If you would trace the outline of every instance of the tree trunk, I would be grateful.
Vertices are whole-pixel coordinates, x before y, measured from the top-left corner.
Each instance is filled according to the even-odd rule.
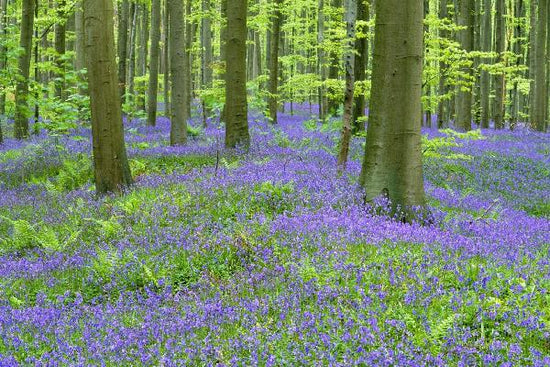
[[[212,31],[210,15],[210,0],[202,0],[202,9],[205,14],[201,21],[201,26],[202,30],[201,37],[201,44],[203,52],[202,65],[202,83],[204,88],[210,88],[212,83],[212,64],[213,60],[212,45]]]
[[[138,58],[137,63],[137,77],[144,77],[147,73],[147,59],[148,51],[149,29],[149,12],[146,4],[139,5],[140,9],[140,15],[141,23],[140,21],[139,44],[139,51],[137,55]],[[139,89],[137,96],[138,99],[137,104],[138,109],[142,111],[146,110],[145,104],[146,100],[145,93],[145,82],[140,80]]]
[[[164,0],[163,22],[163,31],[162,33],[163,45],[162,49],[163,55],[161,58],[163,73],[163,81],[164,117],[170,117],[171,115],[170,85],[170,49],[169,51],[170,45],[169,40],[170,24],[168,8],[168,2],[172,0]]]
[[[108,192],[119,192],[123,187],[132,183],[132,179],[125,148],[120,97],[120,91],[117,82],[113,18],[114,13],[112,0],[83,0],[86,35],[85,43],[87,60],[92,122],[92,136],[94,169],[96,190],[99,195]]]
[[[365,80],[366,76],[366,69],[368,65],[368,39],[366,35],[369,29],[365,27],[363,31],[365,35],[355,40],[355,49],[357,54],[354,58],[354,79],[356,82]],[[352,119],[353,124],[351,132],[356,133],[365,129],[364,117],[365,115],[366,101],[363,93],[359,93],[354,98],[354,103]],[[357,20],[365,21],[369,21],[369,14],[370,0],[356,0],[357,4]]]
[[[227,7],[227,35],[225,51],[226,61],[226,94],[225,121],[226,125],[225,140],[225,146],[229,148],[240,146],[248,147],[250,143],[250,138],[248,129],[247,110],[246,73],[246,47],[247,29],[246,25],[247,19],[247,0],[234,0],[231,5]]]
[[[533,124],[531,120],[533,116],[535,108],[535,72],[536,68],[535,64],[536,56],[535,57],[536,49],[536,39],[537,1],[530,0],[530,18],[529,37],[528,60],[528,77],[530,82],[529,97],[529,118],[531,127],[533,127]]]
[[[57,11],[58,21],[55,25],[55,40],[54,44],[56,53],[56,67],[58,68],[58,72],[56,76],[55,89],[55,95],[60,99],[64,99],[65,83],[64,81],[65,77],[65,64],[64,57],[66,49],[66,15],[64,10],[66,5],[65,0],[59,0],[57,3]]]
[[[86,68],[85,61],[84,39],[85,35],[84,28],[84,22],[82,8],[82,3],[80,0],[75,6],[75,38],[76,36],[75,45],[75,54],[76,52],[75,61],[75,68],[78,72]]]
[[[449,66],[443,61],[439,61],[439,78],[440,76],[438,89],[440,96],[445,96],[444,98],[439,100],[437,116],[438,121],[437,126],[439,129],[442,128],[448,124],[447,116],[449,108],[449,101],[446,96],[448,94],[447,75],[448,70]],[[439,0],[439,18],[442,20],[446,20],[449,18],[448,11],[448,0]],[[449,38],[449,31],[442,29],[440,31],[440,38]]]
[[[488,70],[482,70],[481,73],[480,89],[481,95],[481,128],[489,128],[490,106],[490,75]],[[484,11],[482,19],[482,52],[491,52],[492,40],[492,0],[484,0],[484,6],[483,4]],[[485,58],[483,63],[491,63],[491,58]]]
[[[29,77],[32,48],[32,38],[34,22],[35,4],[35,0],[22,0],[22,16],[20,36],[20,40],[19,45],[22,51],[18,59],[19,77],[16,84],[15,101],[16,108],[15,115],[14,134],[16,139],[24,139],[28,137],[29,133],[29,124],[28,120],[30,112],[28,104],[29,84]]]
[[[423,0],[386,0],[375,2],[376,20],[370,113],[365,153],[359,182],[366,190],[366,201],[371,201],[380,196],[385,196],[390,198],[394,213],[399,214],[401,220],[408,221],[414,217],[413,207],[426,205],[423,181],[420,125],[418,121],[421,111],[423,52]]]
[[[192,22],[192,0],[185,0],[185,65],[185,85],[184,94],[186,107],[187,119],[191,118],[191,103],[193,96],[193,80],[192,67],[193,63],[191,51],[194,39],[195,28]]]
[[[0,36],[5,37],[7,36],[7,4],[8,4],[7,0],[0,0]],[[6,68],[7,58],[7,46],[3,44],[0,48],[0,70],[4,70]],[[6,96],[4,92],[0,92],[0,117],[5,115],[5,108]],[[2,140],[2,135],[1,126],[0,127],[0,144]]]
[[[317,24],[317,42],[319,46],[317,49],[317,69],[320,76],[320,85],[318,89],[318,103],[319,107],[318,111],[319,119],[320,121],[324,121],[326,117],[326,108],[327,104],[326,97],[325,85],[326,77],[325,54],[323,47],[324,37],[324,20],[325,16],[323,11],[324,5],[324,0],[318,0],[318,8],[319,10]]]
[[[170,143],[172,146],[185,144],[187,140],[187,115],[185,99],[185,75],[187,71],[185,68],[185,34],[184,11],[184,3],[180,0],[167,0],[168,9],[170,24],[170,55],[171,93],[172,97]]]
[[[336,98],[330,97],[338,94],[336,90],[332,86],[328,88],[327,87],[329,96],[327,99],[327,111],[328,115],[332,116],[336,115],[341,104],[341,101]],[[328,79],[333,80],[338,80],[339,75],[340,61],[337,52],[333,51],[334,52],[330,52],[330,63],[328,73]],[[332,6],[337,9],[342,7],[342,0],[333,0]]]
[[[522,49],[523,28],[520,22],[517,22],[514,27],[514,35],[513,52],[517,55],[516,62],[516,68],[523,64],[524,60]],[[517,124],[519,119],[520,107],[520,92],[518,86],[518,81],[515,79],[512,94],[512,110],[510,124],[510,128],[513,129]],[[523,0],[517,0],[514,5],[514,17],[517,19],[524,19],[525,15],[524,12],[525,12]]]
[[[545,131],[546,101],[547,97],[546,80],[546,47],[547,25],[547,0],[539,0],[538,7],[538,16],[536,24],[535,48],[534,52],[535,62],[534,78],[535,80],[534,101],[533,110],[531,114],[531,125],[539,131]]]
[[[121,102],[123,104],[125,100],[126,88],[127,59],[128,26],[129,0],[120,0],[118,11],[118,37],[117,41],[118,63],[118,81],[120,90]]]
[[[474,0],[460,0],[459,19],[459,25],[466,28],[459,32],[461,47],[467,52],[473,51],[474,14],[475,8],[475,4]],[[472,118],[472,88],[468,87],[466,91],[460,86],[457,95],[457,103],[455,127],[460,130],[467,131],[471,130]],[[463,67],[461,72],[471,77],[472,73],[472,67]]]
[[[281,4],[280,0],[275,0],[273,4],[275,6],[272,23],[271,38],[271,48],[267,51],[270,53],[269,76],[268,102],[269,108],[269,116],[272,123],[277,125],[278,99],[278,88],[279,66],[279,45],[280,37],[281,17],[281,13],[279,8]]]
[[[130,26],[130,36],[128,44],[129,55],[128,60],[128,71],[127,75],[128,89],[128,93],[133,107],[133,103],[135,100],[135,85],[134,81],[135,77],[136,57],[136,40],[138,24],[137,22],[138,10],[138,6],[134,3],[130,3],[130,19],[132,20]]]
[[[348,51],[345,56],[344,62],[345,68],[346,87],[344,93],[344,106],[342,122],[342,128],[339,153],[337,163],[339,172],[343,172],[346,168],[349,153],[350,139],[351,141],[353,111],[355,74],[354,70],[355,64],[355,53],[354,46],[356,42],[355,37],[355,26],[357,15],[357,5],[356,0],[346,0],[346,25],[348,44]],[[363,68],[364,64],[359,67]]]
[[[506,9],[504,0],[496,0],[495,27],[495,50],[497,54],[497,62],[502,63],[504,62],[505,41],[506,32],[505,23]],[[504,72],[495,76],[495,95],[494,114],[495,128],[500,129],[504,128],[504,120],[505,108],[504,104],[505,94],[505,81]]]
[[[148,94],[148,111],[147,125],[152,126],[156,126],[157,105],[158,83],[159,59],[160,28],[160,0],[152,0],[151,10],[152,9],[150,33],[151,44],[150,47],[150,60]]]

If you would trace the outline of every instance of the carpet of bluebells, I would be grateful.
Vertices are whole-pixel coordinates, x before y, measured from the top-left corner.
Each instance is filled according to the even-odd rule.
[[[157,127],[145,127],[142,121],[126,123],[127,147],[136,183],[122,195],[96,198],[92,180],[90,133],[86,128],[55,136],[43,133],[23,143],[8,139],[0,148],[0,366],[34,365],[292,366],[305,365],[349,366],[550,365],[550,135],[522,129],[506,131],[479,130],[464,134],[431,130],[423,131],[424,172],[430,211],[434,219],[430,225],[404,224],[384,215],[384,207],[366,207],[357,184],[365,137],[355,137],[346,173],[337,174],[335,155],[339,136],[337,123],[319,124],[304,107],[293,116],[282,114],[275,128],[259,117],[250,117],[252,147],[248,153],[223,150],[223,129],[211,120],[208,128],[192,127],[188,146],[168,147],[169,121],[160,117]]]

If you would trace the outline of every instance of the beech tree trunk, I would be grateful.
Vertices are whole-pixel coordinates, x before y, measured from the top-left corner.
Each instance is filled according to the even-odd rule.
[[[366,77],[366,69],[368,65],[368,40],[366,36],[364,36],[355,40],[355,49],[357,54],[354,58],[354,81],[364,81]],[[354,97],[354,103],[352,119],[352,132],[356,133],[365,129],[365,124],[363,120],[365,115],[366,101],[364,94],[360,93]],[[365,21],[369,21],[370,0],[356,0],[357,6],[357,20]],[[364,29],[363,33],[367,33],[368,29]]]
[[[546,102],[548,96],[546,86],[546,47],[547,25],[547,0],[539,0],[538,7],[538,15],[536,25],[536,29],[534,55],[534,79],[533,110],[531,113],[531,125],[539,131],[545,131]]]
[[[162,36],[163,44],[162,51],[163,53],[161,58],[163,78],[164,116],[169,117],[171,116],[170,84],[170,50],[169,31],[170,24],[168,8],[169,4],[167,3],[171,0],[164,0],[164,8],[162,14]]]
[[[390,199],[394,212],[399,214],[401,220],[408,221],[414,217],[412,207],[425,206],[425,197],[423,181],[420,125],[418,121],[421,111],[422,76],[423,60],[423,0],[386,0],[375,2],[376,18],[371,101],[365,153],[359,182],[366,190],[365,200],[369,202],[382,195]]]
[[[139,42],[137,56],[137,71],[136,75],[139,77],[145,76],[147,72],[147,59],[148,51],[149,29],[149,14],[148,7],[144,4],[139,5],[140,12],[140,23]],[[137,106],[140,110],[145,111],[146,109],[145,104],[146,100],[145,95],[145,82],[140,80],[139,86]]]
[[[114,12],[112,0],[83,0],[86,35],[85,43],[91,106],[93,155],[96,191],[99,195],[108,192],[117,192],[132,183],[132,179],[125,148],[120,97],[120,90],[117,82],[113,18]]]
[[[172,99],[171,112],[171,120],[170,145],[181,145],[186,143],[187,139],[187,105],[185,102],[185,74],[187,71],[185,68],[185,34],[184,11],[184,5],[182,0],[167,0],[167,2],[170,24],[169,28],[170,30],[170,57],[171,95]]]
[[[465,28],[459,32],[459,37],[462,48],[467,52],[473,51],[474,44],[473,43],[474,39],[473,35],[474,31],[474,20],[475,4],[474,0],[460,0],[459,14],[458,15],[459,25]],[[457,99],[455,127],[460,130],[467,131],[471,130],[472,118],[472,88],[465,90],[460,86],[457,95]],[[472,75],[472,67],[463,67],[462,72],[470,76]]]
[[[248,129],[247,110],[246,73],[246,49],[247,29],[246,25],[247,17],[247,0],[233,0],[231,6],[227,6],[227,34],[225,51],[226,61],[226,87],[225,122],[226,127],[225,136],[225,147],[230,148],[241,146],[248,148],[250,143],[250,138]]]
[[[160,23],[161,19],[160,14],[160,0],[152,0],[151,10],[152,9],[150,33],[151,44],[150,47],[150,60],[148,94],[147,125],[152,126],[156,126],[158,84],[159,61],[160,27]]]
[[[320,121],[324,121],[327,113],[327,108],[326,89],[324,84],[326,80],[325,52],[323,49],[322,45],[324,41],[324,20],[325,16],[323,11],[324,5],[324,0],[318,0],[318,10],[319,8],[317,23],[317,43],[321,46],[317,48],[317,70],[320,77],[320,85],[318,89],[318,103],[319,107],[318,111],[319,119]]]
[[[450,101],[446,98],[440,100],[438,105],[437,120],[438,118],[437,126],[439,129],[442,128],[448,124],[448,116]],[[447,95],[448,91],[447,78],[447,74],[449,66],[444,61],[440,61],[439,64],[439,78],[440,76],[438,89],[440,95]],[[449,18],[448,11],[448,0],[439,0],[439,19],[445,20]],[[440,38],[449,38],[449,32],[443,29],[440,32]]]
[[[29,134],[29,124],[28,119],[30,116],[30,110],[28,104],[30,66],[32,50],[32,39],[34,22],[35,4],[35,0],[22,0],[22,17],[20,35],[20,40],[19,44],[22,51],[18,59],[19,77],[16,84],[15,100],[16,110],[15,112],[14,135],[16,139],[26,139]]]
[[[66,5],[65,0],[59,0],[56,5],[57,7],[57,14],[59,21],[55,25],[55,40],[54,44],[56,53],[56,65],[58,69],[58,72],[56,76],[55,87],[55,94],[57,98],[64,99],[65,84],[64,80],[65,78],[65,64],[64,57],[66,49],[66,20],[65,7]]]
[[[505,23],[506,9],[504,0],[496,0],[495,27],[495,50],[497,54],[497,62],[504,62],[505,41],[506,31]],[[495,76],[495,94],[494,113],[495,129],[500,129],[504,128],[504,122],[505,108],[504,104],[505,96],[505,81],[504,72]]]
[[[346,10],[346,25],[348,44],[348,51],[345,56],[344,60],[346,84],[344,92],[344,107],[342,121],[343,120],[340,144],[340,148],[338,156],[338,168],[339,172],[343,172],[346,168],[349,152],[352,129],[353,108],[355,75],[354,71],[355,63],[355,52],[354,48],[355,42],[355,24],[357,16],[357,5],[356,0],[346,0],[345,8]]]
[[[274,0],[274,4],[275,8],[273,16],[270,49],[267,51],[270,53],[269,76],[269,91],[268,89],[269,96],[268,100],[270,119],[273,124],[277,124],[278,100],[279,61],[279,43],[280,39],[281,13],[279,7],[282,3],[278,0]]]
[[[482,70],[481,73],[480,87],[481,95],[481,128],[489,128],[490,106],[490,75],[488,70]],[[482,51],[487,52],[491,52],[492,40],[492,0],[484,0],[483,7],[484,11],[482,19]],[[489,63],[492,58],[485,58],[483,62]]]
[[[118,80],[120,91],[121,103],[124,103],[126,91],[127,58],[128,54],[127,46],[128,40],[128,27],[129,5],[128,0],[121,0],[118,9],[118,38],[117,42],[118,62]]]
[[[0,36],[7,36],[7,4],[8,4],[7,0],[0,0]],[[7,61],[7,48],[4,44],[0,48],[0,70],[5,69]],[[0,117],[5,116],[5,109],[6,95],[0,92]],[[2,131],[0,125],[0,144],[2,141]]]

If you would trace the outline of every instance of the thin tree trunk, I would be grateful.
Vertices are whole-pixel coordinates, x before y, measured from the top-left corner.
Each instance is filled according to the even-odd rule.
[[[376,10],[376,21],[370,114],[365,152],[359,183],[366,189],[365,200],[369,202],[382,195],[390,199],[394,213],[398,214],[401,220],[409,221],[416,215],[413,207],[424,206],[425,202],[422,167],[422,155],[420,125],[418,121],[421,111],[423,52],[423,0],[377,0],[375,4]]]
[[[355,40],[355,49],[357,54],[354,58],[354,82],[364,81],[366,77],[366,69],[368,65],[368,37],[367,39],[368,30],[365,25],[364,31],[365,35]],[[356,133],[365,129],[364,116],[365,116],[366,100],[363,93],[359,93],[354,98],[354,103],[352,119],[352,132]],[[357,6],[357,20],[368,22],[369,19],[370,1],[364,0],[356,0]]]
[[[346,85],[344,93],[344,106],[342,122],[342,128],[339,153],[337,163],[339,172],[343,172],[346,168],[349,152],[352,129],[353,105],[354,99],[355,53],[354,46],[356,42],[355,37],[355,26],[357,15],[357,5],[356,0],[346,0],[346,24],[348,44],[349,49],[344,58]]]
[[[317,25],[317,41],[318,45],[317,50],[317,69],[320,76],[320,85],[318,89],[318,103],[319,107],[318,111],[319,119],[320,121],[324,121],[326,117],[326,108],[327,104],[326,97],[325,85],[326,77],[325,54],[323,47],[324,37],[324,20],[325,16],[323,11],[324,5],[324,0],[318,0],[318,9],[319,9]]]
[[[440,75],[438,90],[439,88],[439,95],[446,97],[439,100],[437,116],[438,119],[437,126],[440,129],[447,125],[449,121],[448,122],[447,116],[449,108],[449,101],[446,96],[448,94],[447,77],[448,68],[449,68],[448,64],[443,61],[439,61],[439,77]],[[442,20],[447,20],[449,16],[448,13],[448,0],[439,0],[439,18]],[[449,31],[442,29],[440,31],[440,38],[449,38]]]
[[[135,82],[136,52],[136,38],[138,25],[137,21],[138,11],[138,6],[134,3],[130,3],[130,17],[131,21],[130,28],[130,35],[128,48],[129,52],[128,63],[128,73],[127,77],[128,85],[128,93],[133,107],[135,99]]]
[[[535,64],[536,56],[536,35],[537,5],[537,1],[530,0],[530,20],[529,37],[528,60],[528,77],[530,82],[529,97],[529,121],[532,128],[533,126],[531,119],[534,113],[535,107],[535,72],[536,68]]]
[[[481,95],[481,128],[489,128],[490,104],[490,75],[488,70],[481,70],[481,77],[480,87]],[[483,20],[482,27],[482,52],[491,52],[492,40],[492,0],[484,0],[484,11],[482,19]],[[484,58],[484,63],[491,63],[491,58]]]
[[[269,72],[269,91],[268,89],[269,96],[268,100],[270,120],[273,124],[277,124],[278,98],[278,88],[279,66],[279,45],[280,37],[281,17],[281,13],[279,8],[281,4],[280,0],[275,0],[274,3],[275,8],[272,20],[271,41],[270,57]]]
[[[121,103],[124,103],[125,99],[126,89],[127,57],[128,27],[129,0],[120,0],[118,11],[118,38],[117,42],[118,62],[118,77],[121,99]]]
[[[185,71],[186,69],[185,78],[185,100],[187,116],[188,119],[191,118],[191,103],[193,96],[193,80],[192,67],[193,63],[191,50],[194,38],[195,30],[194,26],[192,22],[192,0],[185,0]]]
[[[55,42],[54,42],[56,54],[56,67],[58,68],[58,72],[56,76],[55,91],[56,96],[60,99],[64,99],[65,81],[64,83],[65,75],[65,64],[64,57],[66,49],[66,25],[65,12],[64,10],[66,5],[65,0],[59,0],[57,3],[57,14],[59,21],[55,25]]]
[[[159,60],[160,27],[160,0],[152,0],[152,10],[150,34],[151,43],[150,48],[150,71],[148,90],[148,111],[147,125],[152,126],[156,125],[157,104],[158,84]]]
[[[7,10],[8,0],[0,0],[0,36],[7,38]],[[4,70],[6,68],[7,60],[7,46],[3,44],[0,48],[0,70]],[[5,110],[6,94],[0,91],[0,117],[5,115],[6,111]],[[0,144],[2,141],[2,136],[1,125],[0,128]]]
[[[330,57],[330,63],[328,73],[328,79],[333,80],[338,80],[339,75],[340,61],[337,52],[333,51],[334,52],[330,52],[329,59]],[[341,102],[338,98],[330,97],[327,100],[327,113],[332,116],[336,115],[341,104]],[[342,0],[333,0],[332,6],[335,8],[342,8]],[[328,88],[327,87],[329,96],[333,96],[338,94],[336,90],[332,86]]]
[[[506,33],[505,23],[506,9],[504,0],[496,0],[495,27],[495,50],[497,54],[497,62],[502,63],[504,62],[505,41],[505,31]],[[504,72],[495,76],[495,102],[494,107],[495,109],[494,114],[495,128],[500,129],[504,128],[504,120],[505,108],[504,104],[505,94],[505,81]]]
[[[459,32],[460,43],[463,49],[467,52],[473,51],[474,14],[475,8],[474,0],[460,0],[459,19],[459,25],[466,28]],[[459,88],[457,99],[456,118],[455,125],[457,129],[465,131],[471,130],[472,118],[472,87],[465,91],[463,88]],[[461,72],[471,77],[472,73],[472,67],[464,67]]]
[[[114,15],[113,4],[112,0],[83,0],[86,35],[85,45],[86,49],[92,120],[92,137],[95,183],[97,193],[119,192],[123,187],[132,184],[132,179],[125,148],[120,97],[120,90],[117,83],[113,15]]]
[[[29,84],[29,77],[32,48],[32,39],[34,22],[35,4],[35,0],[22,0],[22,16],[20,36],[20,40],[19,45],[22,51],[18,59],[18,66],[20,77],[17,81],[16,85],[15,100],[16,109],[15,114],[14,134],[16,139],[24,139],[28,137],[29,133],[29,124],[28,120],[30,113],[28,104]]]
[[[145,76],[147,72],[147,59],[148,51],[149,29],[149,14],[147,5],[142,4],[139,5],[140,11],[140,18],[141,20],[140,25],[139,48],[137,64],[137,76],[140,77],[139,89],[137,95],[138,100],[137,103],[137,107],[142,111],[146,110],[145,104],[146,100],[145,85],[145,81],[141,81],[141,77]]]
[[[226,97],[225,118],[226,122],[225,143],[225,147],[232,148],[239,146],[249,147],[250,143],[250,138],[248,129],[247,110],[246,73],[246,44],[247,32],[246,28],[247,14],[247,0],[233,0],[231,6],[227,6],[227,35],[225,51],[226,61]]]

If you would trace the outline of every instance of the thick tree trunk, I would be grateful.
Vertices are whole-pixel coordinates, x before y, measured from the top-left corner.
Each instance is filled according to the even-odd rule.
[[[505,31],[506,33],[505,23],[506,9],[504,0],[496,0],[495,27],[495,50],[497,54],[497,62],[504,62],[505,40]],[[504,128],[504,120],[505,108],[504,104],[505,94],[505,80],[504,73],[495,76],[495,95],[494,114],[495,128],[500,129]]]
[[[66,5],[65,0],[59,0],[57,3],[57,14],[59,21],[55,25],[55,40],[54,44],[56,53],[56,67],[58,68],[58,72],[56,76],[55,89],[55,94],[57,98],[64,99],[65,83],[64,81],[65,77],[65,64],[64,57],[66,49],[66,22],[65,7]]]
[[[481,70],[481,77],[480,87],[481,97],[481,128],[489,128],[490,106],[490,75],[488,70]],[[484,11],[482,19],[482,51],[487,52],[491,52],[492,40],[492,0],[484,0],[484,5],[483,7]],[[485,58],[483,63],[491,63],[491,58]]]
[[[366,76],[366,69],[368,65],[368,39],[365,35],[360,38],[357,38],[355,42],[355,49],[357,54],[354,58],[354,79],[356,82],[365,80]],[[356,133],[365,129],[364,116],[365,116],[366,100],[364,94],[360,93],[354,97],[354,103],[352,119],[353,124],[351,132]],[[357,4],[357,20],[365,21],[369,21],[370,0],[356,0]],[[363,33],[367,34],[368,29],[364,29]]]
[[[475,4],[474,0],[460,0],[459,19],[459,25],[466,28],[459,32],[461,47],[467,52],[473,51],[474,14],[475,8]],[[471,87],[466,90],[460,87],[457,95],[457,99],[455,127],[460,130],[467,131],[471,130],[472,118],[472,91]],[[465,75],[472,76],[472,67],[466,67],[461,70]]]
[[[240,146],[248,147],[250,143],[250,138],[248,129],[247,110],[246,73],[246,43],[247,33],[246,29],[247,13],[247,0],[233,0],[231,6],[227,6],[227,35],[225,51],[226,61],[226,94],[225,121],[226,125],[225,140],[225,146],[229,148]]]
[[[414,215],[412,207],[425,205],[425,197],[423,181],[420,125],[418,121],[421,111],[423,52],[423,0],[386,0],[375,2],[376,12],[376,23],[370,112],[365,153],[359,182],[366,190],[365,200],[369,202],[380,196],[386,196],[390,199],[395,212],[399,211],[402,220],[410,220]]]
[[[171,93],[172,97],[171,118],[170,145],[177,145],[185,144],[187,140],[187,115],[185,99],[185,74],[188,70],[185,70],[185,34],[184,11],[184,3],[180,0],[167,0],[167,2],[170,24],[170,57]]]
[[[539,0],[538,9],[538,16],[536,24],[535,48],[534,52],[535,62],[534,64],[535,68],[534,73],[535,85],[533,110],[531,114],[531,125],[539,131],[545,131],[546,103],[547,98],[546,79],[546,47],[547,25],[547,0]]]
[[[356,0],[346,0],[346,27],[349,51],[346,53],[344,61],[346,84],[344,92],[344,105],[341,138],[337,164],[339,172],[343,172],[346,168],[349,153],[349,149],[352,131],[353,104],[354,100],[355,53],[354,46],[356,42],[355,37],[355,26],[357,15],[357,5]]]
[[[128,38],[128,26],[129,4],[129,0],[121,0],[118,9],[118,37],[117,41],[118,63],[118,80],[121,99],[121,103],[124,103],[126,91],[127,56],[128,52],[127,48]]]
[[[159,59],[160,28],[160,0],[152,0],[152,4],[151,9],[152,9],[150,33],[151,44],[150,47],[150,60],[148,94],[148,110],[147,125],[152,126],[156,125],[157,106]]]
[[[272,20],[271,36],[271,48],[267,51],[270,53],[269,76],[268,102],[270,119],[273,124],[277,124],[278,100],[278,89],[279,67],[279,45],[280,37],[281,17],[281,13],[279,8],[281,4],[280,0],[275,0],[274,3],[275,8]]]
[[[114,13],[112,0],[83,0],[86,35],[85,43],[87,59],[92,121],[92,135],[94,168],[96,191],[100,194],[108,192],[119,192],[123,187],[132,183],[132,179],[125,148],[120,97],[120,90],[117,82],[113,18]]]
[[[34,22],[35,4],[35,0],[22,0],[22,17],[20,35],[20,40],[19,44],[22,51],[18,59],[19,77],[16,84],[15,101],[16,108],[15,115],[14,134],[16,139],[24,139],[28,137],[29,133],[29,124],[28,120],[30,113],[28,104],[29,84],[29,77],[32,48],[32,38]]]

